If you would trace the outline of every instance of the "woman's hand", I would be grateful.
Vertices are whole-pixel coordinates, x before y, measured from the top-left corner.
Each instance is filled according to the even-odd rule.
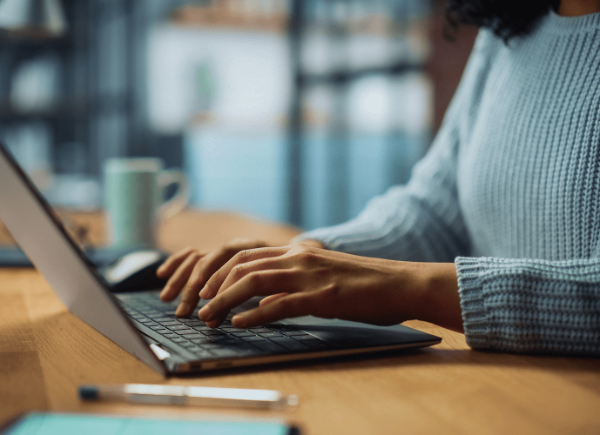
[[[200,298],[198,294],[210,277],[240,251],[269,246],[260,240],[239,239],[231,242],[216,251],[203,251],[192,248],[182,250],[170,256],[157,270],[157,277],[169,280],[160,294],[162,301],[172,301],[181,293],[181,299],[175,314],[179,317],[186,317],[190,315],[197,305]]]
[[[182,250],[170,256],[157,270],[157,277],[168,280],[160,296],[163,301],[172,301],[181,293],[181,299],[176,312],[177,317],[188,317],[197,305],[200,298],[198,294],[210,277],[234,256],[242,251],[270,246],[263,241],[248,239],[237,239],[230,242],[219,249],[212,251],[204,251],[192,248]],[[323,248],[319,242],[306,239],[303,244]]]
[[[463,330],[456,273],[454,264],[411,263],[362,257],[300,245],[290,245],[282,247],[268,247],[241,251],[235,255],[208,280],[200,295],[203,299],[214,299],[200,310],[199,317],[213,328],[221,324],[231,309],[255,296],[267,296],[257,308],[235,315],[231,321],[235,327],[246,328],[272,322],[286,318],[310,315],[326,318],[336,318],[380,325],[393,325],[412,319],[426,320],[456,330]]]

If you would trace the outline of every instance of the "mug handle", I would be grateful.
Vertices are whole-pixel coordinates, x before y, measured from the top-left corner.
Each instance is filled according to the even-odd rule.
[[[188,192],[186,178],[182,171],[174,169],[164,170],[159,173],[157,179],[158,188],[162,195],[166,187],[172,184],[177,184],[178,186],[177,193],[170,199],[162,204],[158,209],[158,216],[162,219],[170,218],[183,210],[188,205]]]

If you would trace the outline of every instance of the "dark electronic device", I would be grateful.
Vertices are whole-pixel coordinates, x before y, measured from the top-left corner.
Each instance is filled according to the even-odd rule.
[[[120,257],[111,263],[99,269],[100,273],[105,279],[113,293],[162,289],[167,281],[157,277],[156,272],[159,267],[166,259],[168,255],[162,252],[154,250],[142,250],[129,253]]]

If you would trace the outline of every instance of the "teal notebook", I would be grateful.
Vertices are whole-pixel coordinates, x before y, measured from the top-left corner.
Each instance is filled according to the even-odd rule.
[[[297,430],[280,422],[247,420],[190,420],[148,419],[127,417],[81,414],[41,413],[34,413],[26,415],[8,428],[2,435],[81,435],[86,434],[109,435],[163,435],[167,434],[186,435],[286,435],[298,434]]]

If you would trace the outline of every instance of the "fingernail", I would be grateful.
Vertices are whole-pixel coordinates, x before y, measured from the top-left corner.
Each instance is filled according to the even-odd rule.
[[[169,290],[166,286],[161,292],[160,294],[160,298],[162,299],[168,294]]]
[[[185,302],[181,302],[183,303],[180,303],[177,309],[175,314],[177,317],[186,316],[188,315],[191,308],[190,304]]]
[[[200,319],[206,322],[210,321],[212,318],[212,314],[208,304],[206,305],[200,309],[199,314]]]
[[[202,287],[204,288],[200,291],[199,295],[202,299],[206,299],[207,291],[206,287]]]
[[[237,314],[239,315],[235,315],[232,319],[232,323],[234,327],[239,328],[243,328],[246,323],[247,323],[246,320],[245,316],[241,314]]]

